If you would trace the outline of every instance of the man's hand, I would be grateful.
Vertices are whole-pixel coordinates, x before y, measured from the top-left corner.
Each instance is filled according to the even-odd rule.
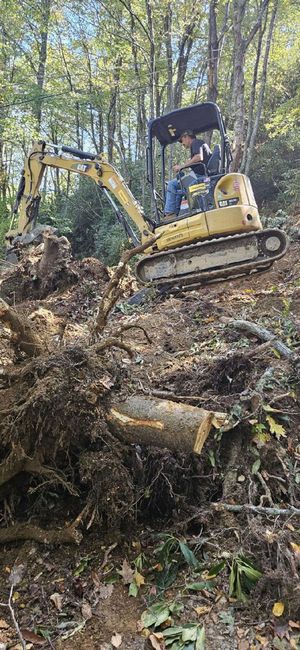
[[[176,163],[173,167],[173,171],[176,173],[179,173],[180,172],[182,168],[181,165],[177,164]]]

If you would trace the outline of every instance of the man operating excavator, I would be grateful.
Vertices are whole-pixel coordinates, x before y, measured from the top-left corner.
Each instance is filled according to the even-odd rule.
[[[183,132],[178,140],[185,148],[190,150],[190,158],[181,164],[175,164],[173,167],[173,171],[178,175],[184,168],[191,167],[196,177],[193,181],[191,177],[191,184],[200,177],[205,175],[204,165],[206,165],[211,155],[211,151],[208,145],[203,140],[196,138],[195,134],[190,129]],[[167,187],[164,213],[166,218],[173,218],[177,216],[180,208],[181,201],[185,193],[177,175],[177,177],[168,182]]]

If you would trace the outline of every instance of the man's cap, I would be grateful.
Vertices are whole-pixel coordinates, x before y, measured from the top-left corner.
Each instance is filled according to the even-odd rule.
[[[182,139],[185,136],[195,137],[195,135],[193,131],[191,130],[185,130],[180,136],[178,139],[180,143]]]

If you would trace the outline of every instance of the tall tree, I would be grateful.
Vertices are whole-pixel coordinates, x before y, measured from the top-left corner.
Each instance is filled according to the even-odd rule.
[[[261,24],[270,0],[260,0],[260,4],[257,18],[252,24],[251,28],[247,30],[248,34],[244,35],[245,23],[249,24],[249,17],[246,13],[247,4],[247,0],[233,0],[232,9],[233,7],[233,29],[234,41],[233,64],[233,86],[232,90],[234,119],[234,156],[232,166],[232,171],[238,171],[241,163],[243,154],[245,115],[245,98],[244,94],[245,86],[245,78],[244,73],[246,51],[252,42]],[[245,15],[247,20],[245,22]]]

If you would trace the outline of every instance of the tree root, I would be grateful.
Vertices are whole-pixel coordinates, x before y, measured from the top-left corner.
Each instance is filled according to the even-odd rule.
[[[103,341],[96,344],[90,349],[96,353],[101,353],[101,352],[112,347],[116,347],[122,349],[126,351],[130,358],[133,358],[134,354],[134,352],[130,346],[115,338],[111,337],[109,337]]]
[[[78,493],[72,484],[64,478],[62,474],[48,467],[43,466],[37,459],[27,457],[24,449],[19,446],[14,448],[7,458],[0,464],[0,486],[2,486],[22,471],[42,476],[48,479],[52,482],[58,483],[68,492],[73,496],[78,496]]]
[[[103,331],[107,323],[108,316],[119,297],[121,289],[120,284],[122,279],[126,273],[127,265],[131,258],[141,253],[155,242],[158,237],[157,236],[150,239],[144,244],[129,250],[123,252],[121,259],[106,288],[101,300],[98,310],[98,314],[94,323],[92,332],[93,336],[99,336]]]
[[[31,540],[45,544],[60,544],[64,543],[79,544],[82,538],[82,533],[75,528],[77,527],[73,524],[61,530],[46,530],[30,524],[18,524],[4,529],[0,529],[0,544],[4,544],[9,542],[21,540]]]
[[[112,332],[111,331],[111,336],[116,338],[122,335],[123,332],[134,328],[139,329],[143,332],[145,337],[151,345],[152,341],[147,332],[145,328],[138,324],[134,323],[127,323],[129,324],[124,324]]]
[[[234,513],[238,513],[245,512],[249,513],[265,515],[269,516],[285,516],[290,517],[295,516],[300,517],[300,509],[292,506],[285,508],[255,506],[251,504],[236,505],[232,504],[224,503],[212,503],[211,507],[217,511],[228,511]]]
[[[15,310],[8,305],[1,297],[0,299],[0,319],[5,325],[9,327],[13,334],[12,342],[14,346],[26,353],[28,357],[38,356],[42,353],[44,348],[40,339],[33,329],[27,318],[24,316],[20,317]]]
[[[79,545],[84,535],[77,529],[90,512],[91,504],[88,502],[70,525],[62,529],[53,530],[49,529],[47,530],[31,524],[27,523],[16,524],[10,527],[0,529],[0,544],[4,544],[12,541],[25,540],[31,540],[46,544],[62,544],[66,543]]]

